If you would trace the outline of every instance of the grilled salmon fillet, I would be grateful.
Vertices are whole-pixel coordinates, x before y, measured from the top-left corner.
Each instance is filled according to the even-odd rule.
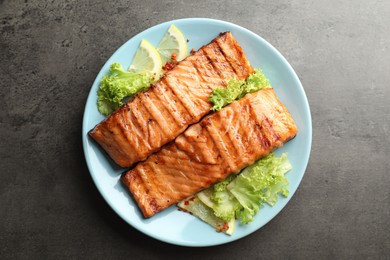
[[[135,163],[144,159],[165,144],[173,140],[190,125],[199,121],[204,115],[208,114],[212,105],[209,101],[209,97],[213,89],[217,87],[226,87],[230,78],[245,79],[253,70],[243,51],[229,31],[221,34],[210,43],[200,48],[197,52],[180,62],[161,79],[145,92],[139,94],[133,99],[124,105],[90,131],[89,134],[107,153],[116,163],[123,167],[130,167]]]
[[[122,182],[126,185],[141,209],[145,217],[149,217],[175,203],[223,179],[232,173],[238,173],[244,168],[252,164],[257,160],[267,155],[273,150],[281,146],[296,135],[297,128],[291,116],[285,107],[277,98],[273,89],[269,88],[250,94],[215,113],[207,116],[198,123],[191,126],[173,142],[165,146],[158,152],[152,155],[148,159],[122,175]]]

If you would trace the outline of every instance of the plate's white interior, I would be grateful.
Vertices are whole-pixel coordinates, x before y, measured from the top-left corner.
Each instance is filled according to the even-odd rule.
[[[182,19],[161,24],[151,28],[135,36],[116,51],[103,67],[97,77],[91,89],[85,109],[82,134],[85,156],[92,177],[98,189],[111,207],[128,223],[142,232],[157,239],[170,243],[189,246],[208,246],[226,243],[243,237],[257,230],[278,214],[281,209],[285,206],[296,190],[304,174],[309,158],[312,133],[310,111],[306,96],[297,76],[285,59],[269,44],[264,40],[250,31],[236,25],[216,20],[204,19]],[[221,32],[230,31],[244,50],[244,51],[254,68],[260,67],[269,79],[278,97],[285,105],[292,115],[299,129],[298,135],[284,146],[276,151],[277,156],[284,152],[288,152],[293,168],[287,175],[290,181],[290,194],[287,199],[283,198],[272,208],[267,206],[260,210],[254,221],[248,225],[237,225],[233,236],[229,236],[215,232],[215,230],[194,217],[179,211],[173,206],[149,219],[144,219],[130,195],[119,182],[120,174],[125,170],[113,164],[103,151],[88,137],[87,132],[105,118],[97,112],[96,101],[96,93],[100,80],[113,62],[120,62],[124,67],[128,67],[135,52],[142,38],[146,39],[156,46],[167,29],[173,23],[178,27],[189,41],[189,49],[196,49],[209,42]]]

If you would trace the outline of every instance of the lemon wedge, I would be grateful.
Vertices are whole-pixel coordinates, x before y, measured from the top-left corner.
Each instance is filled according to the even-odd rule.
[[[233,234],[235,226],[235,218],[233,218],[228,222],[225,221],[215,216],[212,209],[207,206],[196,197],[190,197],[178,203],[178,207],[185,210],[189,212],[193,215],[199,218],[213,227],[219,232],[223,232],[229,235]]]
[[[135,54],[130,66],[128,70],[134,72],[144,72],[151,73],[154,75],[159,76],[162,70],[162,61],[160,56],[158,52],[154,46],[150,43],[147,40],[143,39],[140,44]]]
[[[171,61],[172,54],[175,53],[176,55],[176,60],[179,61],[183,59],[187,56],[188,52],[187,51],[187,43],[185,38],[182,33],[175,25],[171,25],[165,34],[160,42],[157,47],[157,51],[158,51],[160,55],[162,60],[162,64],[165,65],[166,63]]]
[[[204,190],[201,190],[203,191],[197,193],[196,195],[200,201],[201,201],[207,206],[211,208],[215,207],[214,206],[214,202],[211,199],[213,193],[213,188],[208,188]]]

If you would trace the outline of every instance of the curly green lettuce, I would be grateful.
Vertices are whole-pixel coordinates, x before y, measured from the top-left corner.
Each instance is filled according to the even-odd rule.
[[[267,203],[272,206],[277,202],[279,193],[286,197],[289,192],[287,188],[289,182],[285,175],[292,167],[285,152],[281,157],[275,157],[273,153],[271,154],[264,158],[259,160],[254,164],[246,168],[227,186],[227,190],[232,193],[234,197],[238,200],[241,206],[235,213],[237,218],[239,218],[243,223],[247,223],[251,222],[258,211],[263,204]]]
[[[246,80],[238,80],[234,78],[229,80],[228,84],[226,88],[215,88],[209,98],[209,100],[215,105],[210,109],[213,111],[218,111],[235,100],[237,100],[248,94],[264,88],[271,88],[269,81],[263,73],[261,69],[255,69],[255,73],[248,76]]]
[[[289,184],[288,180],[284,175],[292,168],[285,152],[278,158],[272,153],[266,157],[259,160],[250,166],[241,171],[238,175],[232,174],[223,181],[214,185],[207,189],[208,191],[200,197],[202,201],[209,201],[208,206],[212,209],[215,216],[225,221],[229,221],[234,218],[239,219],[242,223],[247,224],[252,221],[261,207],[266,203],[272,206],[276,203],[280,194],[287,197],[289,192],[287,188]],[[203,197],[208,196],[208,198]]]
[[[108,115],[118,108],[124,104],[124,99],[134,97],[138,93],[142,91],[147,90],[152,82],[151,74],[146,73],[130,72],[124,70],[121,64],[117,63],[113,63],[110,67],[108,75],[104,76],[100,83],[100,86],[97,93],[98,97],[97,103],[99,112],[104,115]]]
[[[237,176],[232,174],[223,181],[216,184],[212,187],[213,191],[211,199],[214,203],[213,205],[214,215],[226,221],[230,221],[233,218],[235,218],[235,211],[239,209],[240,207],[239,201],[227,190],[227,187],[232,180]]]

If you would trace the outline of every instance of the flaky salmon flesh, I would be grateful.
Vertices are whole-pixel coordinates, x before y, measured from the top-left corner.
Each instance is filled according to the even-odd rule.
[[[123,167],[130,167],[135,163],[144,159],[165,144],[173,140],[190,125],[198,122],[204,116],[209,113],[212,105],[209,101],[209,97],[213,89],[219,87],[226,87],[229,80],[233,78],[244,79],[254,71],[243,51],[229,31],[221,34],[210,43],[200,48],[197,52],[180,62],[161,79],[145,92],[141,93],[120,108],[88,133],[107,153],[117,164]]]
[[[215,183],[224,179],[232,173],[238,173],[243,169],[282,145],[297,134],[297,128],[289,112],[276,96],[273,89],[269,88],[249,94],[219,111],[204,118],[198,123],[191,126],[183,133],[156,153],[148,157],[148,159],[122,175],[122,181],[132,194],[142,212],[145,217],[150,217],[162,210]]]

